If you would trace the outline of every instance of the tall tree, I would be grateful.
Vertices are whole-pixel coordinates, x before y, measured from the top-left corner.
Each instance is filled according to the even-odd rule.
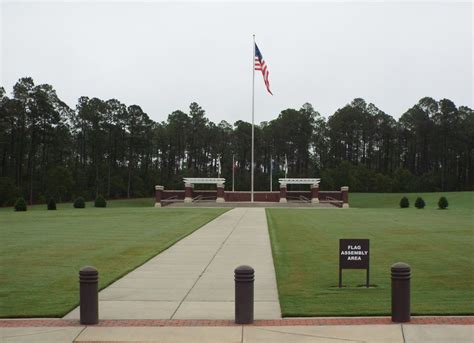
[[[183,176],[217,176],[221,162],[221,177],[231,178],[233,155],[236,161],[236,190],[250,190],[251,124],[240,120],[232,125],[224,121],[215,124],[207,118],[204,109],[195,102],[191,103],[187,113],[180,110],[173,111],[164,122],[155,122],[137,105],[128,106],[115,99],[103,100],[98,98],[80,97],[74,109],[69,108],[57,95],[53,87],[46,84],[35,85],[31,78],[21,78],[14,86],[11,96],[0,86],[0,204],[11,203],[15,196],[24,195],[31,202],[53,197],[61,201],[80,195],[90,198],[103,194],[109,197],[131,197],[151,195],[154,184],[162,184],[167,188],[181,188]],[[269,189],[270,160],[275,160],[273,185],[277,186],[276,180],[285,174],[282,170],[287,158],[289,166],[289,176],[300,177],[322,176],[322,186],[332,189],[347,184],[355,191],[409,191],[472,190],[474,185],[474,111],[466,106],[457,106],[448,99],[436,100],[425,96],[402,114],[398,121],[374,105],[358,98],[340,108],[326,120],[308,102],[299,109],[284,109],[275,119],[255,125],[255,190]]]

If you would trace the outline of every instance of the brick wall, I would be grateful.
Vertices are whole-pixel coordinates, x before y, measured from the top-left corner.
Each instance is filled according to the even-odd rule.
[[[251,193],[248,191],[237,192],[225,191],[224,197],[227,202],[251,201]],[[261,202],[279,202],[279,190],[274,192],[254,192],[254,201]],[[319,201],[326,201],[333,200],[342,201],[342,195],[341,191],[319,191]],[[184,200],[185,190],[164,190],[162,196],[162,200],[166,200],[171,198],[180,200]],[[303,196],[308,199],[311,199],[311,191],[288,191],[287,196],[289,200],[296,200],[298,197]],[[217,194],[217,190],[193,190],[193,198],[194,198],[200,195],[206,198],[216,198]]]

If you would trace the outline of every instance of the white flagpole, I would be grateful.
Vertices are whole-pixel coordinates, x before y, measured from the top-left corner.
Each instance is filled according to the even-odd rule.
[[[272,166],[273,164],[272,155],[270,155],[270,192],[272,192]]]
[[[253,204],[254,200],[254,91],[255,63],[255,34],[253,34],[253,42],[252,71],[252,119],[251,140],[251,201]]]
[[[287,178],[288,169],[288,165],[287,156],[285,153],[285,178]]]
[[[234,192],[235,188],[235,156],[233,153],[232,158],[232,192]]]

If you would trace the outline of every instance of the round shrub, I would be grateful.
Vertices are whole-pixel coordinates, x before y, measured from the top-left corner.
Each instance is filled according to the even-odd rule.
[[[408,208],[409,206],[409,202],[408,198],[404,196],[404,197],[401,198],[400,203],[400,208]]]
[[[78,197],[74,202],[74,208],[85,208],[85,201],[83,197]]]
[[[107,204],[105,198],[101,196],[99,196],[95,199],[94,206],[97,207],[105,208]]]
[[[446,209],[448,206],[449,205],[446,197],[443,196],[442,198],[441,196],[438,202],[438,205],[439,209]]]
[[[52,198],[50,198],[47,204],[47,209],[50,210],[55,210],[57,209],[56,206],[55,200]]]
[[[415,202],[415,207],[419,209],[423,209],[425,207],[425,203],[423,199],[421,197],[417,197],[416,201]]]
[[[27,211],[27,205],[25,199],[22,197],[21,197],[17,199],[14,205],[15,212],[16,211]]]

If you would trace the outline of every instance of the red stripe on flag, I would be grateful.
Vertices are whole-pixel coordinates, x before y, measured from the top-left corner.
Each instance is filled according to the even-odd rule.
[[[269,75],[268,69],[266,63],[262,60],[261,62],[256,56],[255,61],[255,65],[254,69],[262,72],[262,74],[267,91],[272,95],[274,95],[273,94],[270,89],[270,85],[268,77]]]

